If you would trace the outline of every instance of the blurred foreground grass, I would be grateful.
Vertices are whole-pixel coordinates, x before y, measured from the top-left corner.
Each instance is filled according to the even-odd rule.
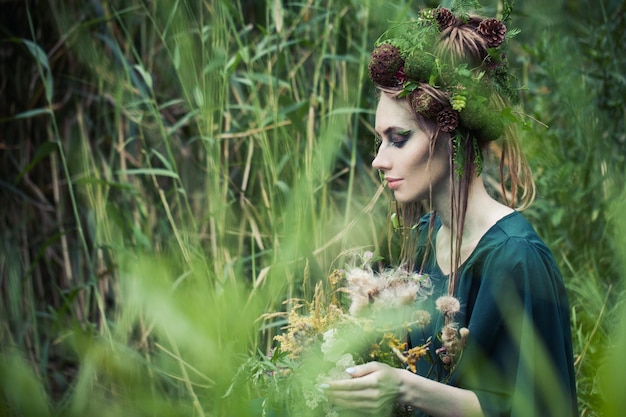
[[[255,392],[240,367],[255,351],[267,352],[282,322],[260,322],[261,314],[286,308],[281,301],[293,296],[310,297],[316,282],[324,278],[337,255],[345,248],[367,246],[391,260],[398,255],[387,221],[388,195],[380,193],[377,175],[369,166],[373,153],[373,93],[366,79],[367,55],[376,37],[388,23],[414,14],[421,3],[401,2],[383,6],[366,1],[163,1],[131,3],[119,0],[110,2],[51,2],[36,8],[32,3],[7,2],[13,13],[4,13],[1,71],[14,81],[3,86],[0,197],[3,203],[0,260],[2,300],[0,307],[0,415],[33,416],[62,415],[249,416],[248,400]],[[619,395],[608,388],[609,406],[603,407],[600,386],[619,387],[626,369],[610,355],[626,341],[620,303],[626,244],[619,199],[623,173],[618,128],[608,131],[607,147],[593,147],[592,139],[606,119],[594,113],[575,113],[593,107],[595,95],[567,88],[587,75],[564,67],[561,53],[572,45],[550,41],[525,45],[521,38],[519,70],[537,74],[527,79],[526,111],[551,125],[549,133],[536,126],[527,134],[529,157],[539,174],[540,200],[528,215],[556,253],[571,294],[582,415],[617,415]],[[523,30],[537,27],[531,3],[520,21]],[[567,183],[573,174],[579,177],[577,195]],[[606,376],[595,372],[605,362]],[[578,221],[586,213],[590,223]]]

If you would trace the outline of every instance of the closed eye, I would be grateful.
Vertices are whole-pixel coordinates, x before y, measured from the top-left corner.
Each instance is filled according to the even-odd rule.
[[[404,145],[409,139],[411,135],[411,131],[409,130],[405,130],[403,131],[398,131],[391,134],[390,135],[390,144],[395,147],[400,148],[402,148]]]

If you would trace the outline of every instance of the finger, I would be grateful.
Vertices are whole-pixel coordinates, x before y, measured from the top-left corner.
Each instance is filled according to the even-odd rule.
[[[367,404],[375,400],[378,396],[378,391],[374,389],[365,389],[361,390],[354,391],[348,390],[329,390],[325,393],[327,398],[333,402],[339,401],[343,403]]]
[[[372,404],[366,404],[362,402],[357,402],[348,400],[338,399],[328,400],[340,410],[349,410],[358,411],[360,415],[365,415],[376,414],[379,410],[379,408]]]
[[[364,376],[382,369],[383,365],[377,362],[370,362],[352,367],[346,369],[346,372],[354,378],[356,378]]]
[[[386,365],[381,364],[377,362],[372,362],[352,367],[346,369],[347,374],[353,378],[330,381],[319,386],[322,389],[341,390],[350,391],[361,390],[369,388],[376,388],[379,383],[378,378],[365,378],[368,376],[372,375],[376,372],[383,370]]]
[[[319,388],[325,391],[357,391],[366,389],[371,388],[374,386],[371,382],[366,379],[356,378],[350,378],[352,379],[347,379],[330,381],[326,383],[319,385]]]
[[[359,415],[371,415],[380,416],[382,412],[389,409],[389,402],[378,398],[375,390],[365,390],[367,391],[358,392],[358,395],[350,395],[350,392],[336,392],[328,396],[328,401],[341,409],[348,410],[359,410],[361,414]]]

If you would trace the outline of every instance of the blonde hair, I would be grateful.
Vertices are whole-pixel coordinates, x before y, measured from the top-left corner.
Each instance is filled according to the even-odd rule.
[[[439,42],[435,49],[439,56],[445,56],[451,59],[453,64],[461,62],[467,62],[475,65],[480,64],[487,54],[487,45],[485,39],[475,31],[483,18],[476,16],[470,16],[467,23],[458,26],[454,25],[446,28],[440,33]]]

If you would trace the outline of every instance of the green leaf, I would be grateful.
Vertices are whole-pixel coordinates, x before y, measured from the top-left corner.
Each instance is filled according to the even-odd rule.
[[[153,154],[160,160],[167,169],[169,171],[173,172],[174,170],[169,160],[163,155],[155,149],[152,149],[151,152]]]
[[[39,45],[31,41],[26,39],[22,39],[22,41],[29,51],[37,61],[42,68],[40,68],[42,81],[44,85],[46,96],[47,103],[51,103],[53,94],[53,81],[48,59],[46,54]]]
[[[113,182],[98,178],[92,177],[83,177],[72,182],[77,185],[95,185],[109,187],[118,189],[133,190],[135,189],[132,185],[117,182]]]
[[[120,170],[116,172],[119,175],[125,174],[126,175],[146,175],[163,176],[177,179],[180,177],[176,173],[169,170],[164,169],[152,168],[139,168],[141,169],[136,169]]]
[[[506,34],[505,37],[507,40],[512,38],[518,34],[522,32],[521,31],[519,28],[515,28],[511,29],[508,29]]]
[[[172,63],[177,72],[180,68],[181,61],[180,48],[179,44],[176,44],[173,55],[172,59]]]
[[[15,179],[14,183],[18,183],[22,178],[25,175],[35,166],[43,159],[47,157],[58,149],[58,144],[54,142],[44,142],[38,149],[35,155],[31,161],[20,173]]]
[[[135,70],[137,70],[142,77],[148,89],[152,90],[153,86],[153,80],[151,74],[140,65],[134,65]]]
[[[519,121],[518,117],[513,114],[512,112],[512,108],[511,107],[507,107],[503,109],[502,108],[501,114],[503,121],[509,122],[511,123],[515,123]]]
[[[37,108],[39,109],[34,109],[23,112],[16,115],[11,118],[12,120],[23,119],[34,117],[44,114],[47,115],[51,115],[53,114],[51,110],[47,108]]]

